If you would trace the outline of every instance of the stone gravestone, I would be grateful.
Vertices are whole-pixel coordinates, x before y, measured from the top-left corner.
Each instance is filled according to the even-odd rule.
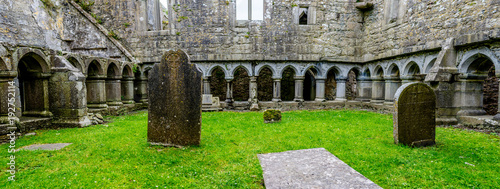
[[[202,98],[201,89],[202,73],[198,71],[194,64],[190,64],[188,56],[185,52],[179,50],[175,51],[168,51],[162,56],[161,63],[155,64],[149,75],[148,86],[149,101],[148,116],[148,142],[153,145],[174,146],[178,147],[192,145],[199,145],[200,141],[201,123],[201,110]]]
[[[394,129],[393,134],[395,143],[397,144],[401,143],[409,146],[416,147],[434,145],[435,143],[435,130],[436,124],[435,120],[436,96],[432,88],[423,83],[409,83],[402,86],[396,91],[394,105],[395,110],[393,118],[393,123]]]

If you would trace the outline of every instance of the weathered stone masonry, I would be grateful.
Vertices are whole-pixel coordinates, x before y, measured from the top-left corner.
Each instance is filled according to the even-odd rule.
[[[17,116],[21,118],[20,131],[46,126],[85,126],[90,124],[88,113],[119,113],[147,105],[147,84],[148,72],[166,50],[184,49],[203,74],[204,94],[220,97],[223,107],[230,109],[269,108],[287,109],[357,107],[390,110],[397,87],[410,82],[426,82],[433,87],[437,95],[437,120],[439,124],[456,124],[460,116],[498,113],[498,81],[500,61],[500,4],[495,0],[452,1],[448,0],[423,1],[409,0],[366,0],[359,2],[352,0],[318,0],[312,1],[264,0],[264,20],[236,20],[236,5],[234,0],[195,1],[191,0],[169,0],[167,7],[160,7],[158,0],[97,0],[88,10],[71,0],[52,0],[47,3],[37,0],[2,0],[0,6],[0,85],[2,89],[0,119],[5,124],[7,120],[6,96],[8,81],[16,81],[16,98]],[[308,9],[307,22],[299,22],[299,10]],[[33,119],[40,120],[38,124],[30,124]]]

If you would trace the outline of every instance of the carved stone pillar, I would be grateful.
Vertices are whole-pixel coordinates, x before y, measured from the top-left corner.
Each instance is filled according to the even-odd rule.
[[[316,96],[315,101],[321,102],[325,101],[325,78],[316,78]]]
[[[397,90],[401,85],[401,81],[399,77],[393,77],[387,76],[389,77],[385,77],[385,100],[384,104],[392,105],[394,101],[394,96]]]
[[[337,77],[336,80],[337,86],[336,99],[334,100],[345,101],[346,101],[346,85],[347,77]]]
[[[273,97],[272,101],[276,102],[280,102],[281,100],[281,78],[274,78],[273,81]]]
[[[299,102],[300,102],[304,101],[303,94],[303,85],[305,77],[303,76],[296,76],[295,78],[294,76],[295,82],[295,96],[294,101]]]
[[[376,77],[372,77],[372,94],[371,101],[369,102],[373,103],[380,104],[384,102],[385,94],[385,83],[383,77],[377,76]]]
[[[370,100],[372,96],[372,82],[371,78],[363,76],[362,76],[358,78],[359,88],[359,97],[356,99],[360,99],[358,100],[365,102],[371,101]]]

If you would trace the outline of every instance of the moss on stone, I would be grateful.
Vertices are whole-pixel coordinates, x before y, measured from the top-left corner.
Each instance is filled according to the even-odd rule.
[[[281,111],[279,110],[271,109],[267,109],[269,110],[265,110],[263,115],[264,121],[265,123],[269,123],[280,122],[281,120]]]

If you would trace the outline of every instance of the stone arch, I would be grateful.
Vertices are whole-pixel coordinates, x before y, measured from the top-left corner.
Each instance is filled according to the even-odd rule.
[[[350,69],[347,75],[346,88],[346,96],[347,100],[354,100],[358,95],[359,94],[358,89],[358,78],[361,74],[360,73],[360,69],[355,67],[354,67]]]
[[[77,69],[81,72],[85,74],[86,73],[86,69],[84,69],[83,62],[81,59],[76,56],[75,56],[70,55],[65,57],[71,64],[71,65]]]
[[[307,101],[311,101],[315,100],[316,94],[316,79],[319,74],[319,71],[314,66],[310,66],[304,73],[304,86],[303,90],[304,100]]]
[[[268,64],[263,64],[265,65],[259,66],[258,65],[257,70],[255,75],[258,76],[260,76],[261,71],[266,68],[270,70],[272,75],[272,76],[276,75],[276,71],[274,67]]]
[[[237,66],[233,71],[233,97],[234,101],[248,101],[249,99],[249,89],[250,79],[248,70],[243,66]]]
[[[427,74],[428,74],[434,65],[436,60],[438,59],[436,58],[431,59],[427,64],[426,62],[424,73]]]
[[[417,75],[421,73],[421,69],[419,65],[415,62],[413,61],[409,61],[411,62],[408,62],[404,68],[403,73],[403,75]]]
[[[16,64],[17,66],[17,85],[19,89],[19,96],[20,108],[23,116],[34,116],[49,117],[53,115],[48,111],[49,103],[49,99],[48,94],[49,90],[48,85],[48,78],[51,76],[43,72],[48,72],[48,65],[45,58],[41,57],[38,53],[29,51],[31,52],[23,53],[23,55]]]
[[[226,86],[227,84],[225,77],[227,77],[227,74],[221,66],[217,65],[209,69],[211,71],[208,73],[210,76],[210,90],[214,98],[215,97],[219,97],[219,100],[222,101],[226,100],[226,96],[227,90]]]
[[[232,70],[231,75],[232,76],[234,77],[237,70],[240,69],[244,69],[245,71],[248,75],[248,76],[252,76],[253,74],[252,75],[252,70],[247,67],[243,65],[239,65],[237,66]]]
[[[258,76],[257,79],[257,88],[258,92],[257,96],[259,101],[271,101],[273,97],[273,77],[274,73],[271,68],[270,66],[264,66],[257,70],[258,71],[256,75]]]
[[[323,75],[322,73],[322,69],[316,65],[314,64],[308,64],[304,70],[302,74],[303,75],[305,76],[308,71],[311,70],[315,70],[313,71],[315,78],[318,77],[319,77]]]
[[[372,77],[371,76],[371,72],[369,68],[367,68],[362,72],[361,76],[368,78]]]
[[[108,77],[111,76],[121,76],[121,72],[119,68],[119,64],[116,62],[112,61],[108,63],[106,70],[106,74]]]
[[[332,66],[332,67],[328,69],[326,73],[325,88],[325,99],[328,100],[334,100],[336,99],[337,85],[336,78],[341,75],[340,74],[339,68],[335,66]]]
[[[88,63],[86,65],[86,72],[84,72],[88,75],[91,75],[90,71],[91,71],[93,71],[94,74],[99,75],[104,75],[104,69],[102,65],[103,65],[101,61],[102,60],[96,59],[88,59],[87,61]],[[92,70],[91,69],[91,65],[92,66]]]
[[[281,87],[280,94],[282,102],[283,101],[293,101],[295,97],[295,77],[297,73],[295,67],[291,65],[287,66],[285,66],[283,70],[281,72]]]
[[[484,46],[483,48],[476,49],[465,52],[458,67],[459,71],[459,73],[467,73],[468,70],[470,66],[476,59],[481,58],[488,58],[493,64],[496,68],[500,67],[500,59],[495,56],[493,52]],[[500,70],[496,70],[498,74],[499,72],[500,74]]]
[[[379,65],[377,65],[374,69],[374,76],[377,77],[382,77],[384,76],[384,72],[383,68]]]
[[[221,69],[219,70],[223,71],[224,75],[227,77],[229,77],[229,74],[227,69],[225,69],[225,67],[221,65],[217,64],[218,65],[214,65],[210,66],[209,70],[208,68],[207,76],[210,76],[208,77],[212,76],[213,71],[216,69]]]
[[[288,64],[284,66],[279,72],[279,76],[283,76],[285,70],[290,69],[292,69],[295,76],[296,75],[300,74],[300,73],[298,69],[297,69],[295,65],[291,64]]]
[[[391,64],[388,68],[386,72],[389,75],[387,76],[395,77],[399,77],[400,75],[400,70],[398,66],[394,63],[392,64]]]
[[[46,73],[50,72],[50,61],[46,55],[40,50],[39,49],[25,48],[19,48],[13,53],[13,57],[14,67],[17,68],[20,66],[18,65],[22,58],[28,57],[32,57],[34,59],[38,62],[39,62],[42,73]]]
[[[482,95],[482,108],[487,114],[492,115],[496,115],[498,111],[498,79],[495,73],[496,72],[494,62],[489,57],[480,54],[476,54],[476,56],[470,56],[470,63],[467,63],[468,67],[465,72],[469,75],[472,76],[472,80],[477,80],[477,78],[485,79],[481,81],[482,89],[481,91],[477,91],[476,97]],[[472,82],[467,82],[467,85],[474,85],[474,81],[470,81]]]
[[[122,72],[122,76],[134,77],[134,73],[132,67],[134,67],[129,64],[125,64],[123,67],[121,74]]]

